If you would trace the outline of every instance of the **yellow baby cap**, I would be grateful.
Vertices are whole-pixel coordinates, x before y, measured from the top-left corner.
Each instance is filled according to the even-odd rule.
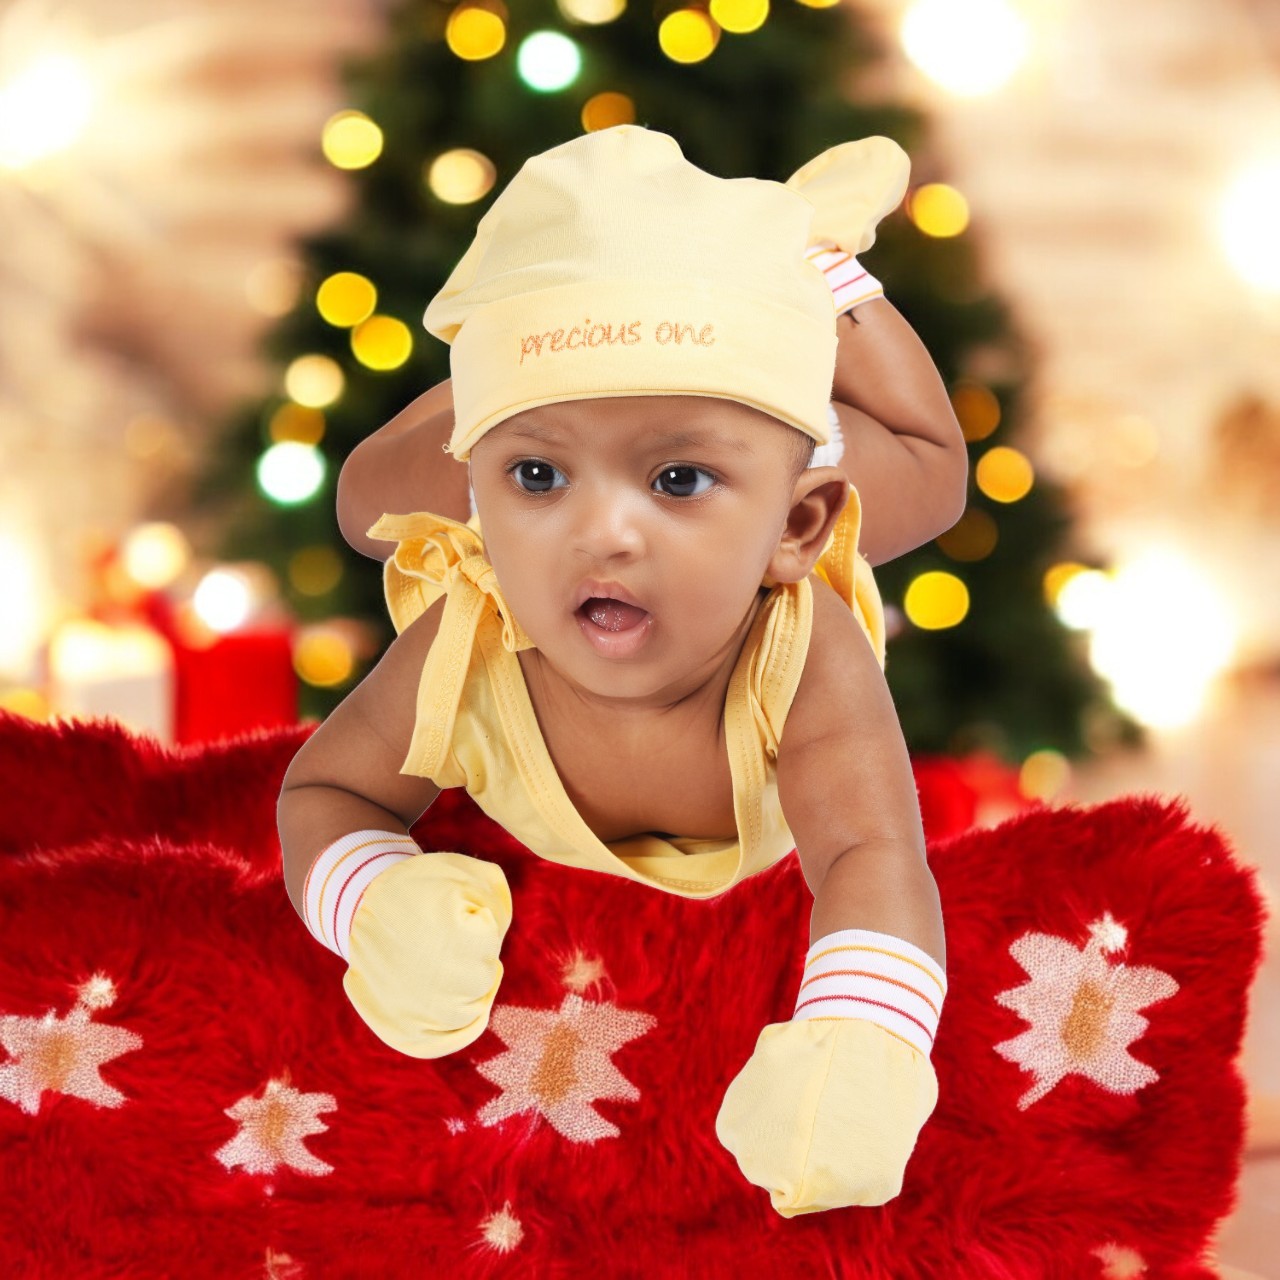
[[[629,123],[583,135],[529,158],[481,218],[473,241],[425,312],[424,327],[450,345],[455,424],[448,451],[462,462],[485,432],[523,409],[566,400],[638,395],[696,394],[731,399],[762,410],[825,444],[831,439],[827,415],[837,350],[834,302],[820,270],[805,258],[805,250],[818,236],[844,243],[849,222],[837,208],[844,201],[862,237],[868,207],[902,198],[906,156],[889,139],[867,139],[822,153],[786,184],[751,178],[720,179],[686,161],[674,137]]]

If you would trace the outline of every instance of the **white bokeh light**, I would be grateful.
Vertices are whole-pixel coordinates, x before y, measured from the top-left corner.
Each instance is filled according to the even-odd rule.
[[[193,594],[192,605],[198,617],[214,632],[227,632],[241,626],[248,618],[254,606],[254,595],[251,584],[246,576],[233,570],[221,568],[212,570],[203,577]]]
[[[521,42],[517,55],[517,67],[520,77],[529,87],[542,92],[553,92],[566,88],[574,82],[580,73],[582,62],[580,50],[574,41],[558,32],[539,31],[531,34]]]
[[[80,62],[68,54],[48,53],[39,57],[0,87],[0,168],[21,169],[70,146],[83,131],[91,116],[94,94],[88,74]]]
[[[1191,723],[1203,710],[1211,683],[1228,667],[1235,645],[1235,629],[1227,606],[1209,579],[1179,553],[1154,548],[1115,571],[1103,613],[1092,629],[1089,659],[1096,672],[1110,682],[1115,703],[1152,728],[1176,729]]]
[[[307,500],[317,493],[325,479],[326,465],[322,454],[314,446],[294,441],[286,441],[271,446],[258,461],[257,478],[262,491],[272,500],[285,505],[293,505]]]
[[[1225,254],[1238,274],[1251,285],[1269,291],[1280,291],[1280,239],[1276,234],[1276,213],[1280,206],[1280,157],[1254,163],[1240,173],[1229,186],[1221,201],[1218,220],[1219,235]]]
[[[903,17],[899,35],[907,55],[920,70],[941,87],[958,96],[967,97],[990,93],[1004,85],[1023,62],[1030,46],[1029,30],[1022,16],[1005,0],[915,0]]]

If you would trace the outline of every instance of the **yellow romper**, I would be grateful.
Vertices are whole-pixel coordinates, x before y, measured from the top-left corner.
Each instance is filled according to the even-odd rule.
[[[665,838],[650,833],[603,843],[586,824],[567,795],[542,736],[516,652],[535,647],[505,604],[494,569],[485,556],[478,514],[465,524],[431,513],[381,516],[368,536],[399,543],[383,569],[386,599],[398,635],[446,592],[444,612],[420,679],[413,736],[401,773],[427,777],[441,788],[464,787],[485,813],[537,855],[563,865],[615,875],[688,898],[711,898],[782,859],[796,845],[780,809],[776,778],[777,748],[808,650],[812,619],[812,584],[764,582],[769,589],[745,641],[727,690],[725,721],[738,838]],[[885,652],[883,608],[870,565],[857,551],[861,502],[854,489],[815,569],[853,609],[883,669]]]

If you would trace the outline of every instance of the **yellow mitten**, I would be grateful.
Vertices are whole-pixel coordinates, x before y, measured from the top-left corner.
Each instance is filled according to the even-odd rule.
[[[769,1191],[773,1208],[784,1218],[852,1205],[882,1205],[901,1191],[904,1172],[919,1132],[937,1104],[937,1080],[929,1058],[882,1027],[861,1019],[833,1018],[769,1024],[763,1028],[751,1057],[729,1086],[716,1119],[716,1133],[749,1181]]]
[[[933,956],[905,939],[874,930],[851,928],[825,935],[810,946],[792,1021],[765,1025],[750,1058],[728,1088],[716,1121],[716,1133],[749,1181],[769,1191],[773,1207],[784,1217],[841,1207],[881,1205],[901,1192],[905,1168],[920,1130],[937,1103],[937,1080],[929,1057],[946,993],[946,974]]]
[[[439,1058],[468,1046],[484,1032],[503,972],[499,949],[512,920],[512,899],[504,873],[498,865],[454,852],[422,853],[407,834],[364,830],[339,839],[320,854],[308,874],[304,895],[306,924],[320,941],[350,962],[342,983],[352,1005],[372,1030],[389,1046],[417,1058]]]
[[[874,136],[833,146],[805,164],[788,179],[785,185],[799,192],[816,207],[810,231],[810,241],[829,241],[852,255],[861,254],[875,243],[876,228],[881,220],[899,204],[907,189],[911,163],[905,151],[889,138]]]

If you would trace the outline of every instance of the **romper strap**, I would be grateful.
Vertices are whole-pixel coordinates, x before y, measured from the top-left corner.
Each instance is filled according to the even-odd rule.
[[[367,533],[370,538],[399,542],[384,568],[384,589],[389,610],[398,635],[445,594],[445,605],[437,637],[428,654],[419,686],[413,739],[402,771],[435,778],[447,760],[477,630],[488,617],[501,628],[503,646],[511,653],[534,646],[508,608],[491,564],[486,558],[478,529],[432,513],[384,514]]]

